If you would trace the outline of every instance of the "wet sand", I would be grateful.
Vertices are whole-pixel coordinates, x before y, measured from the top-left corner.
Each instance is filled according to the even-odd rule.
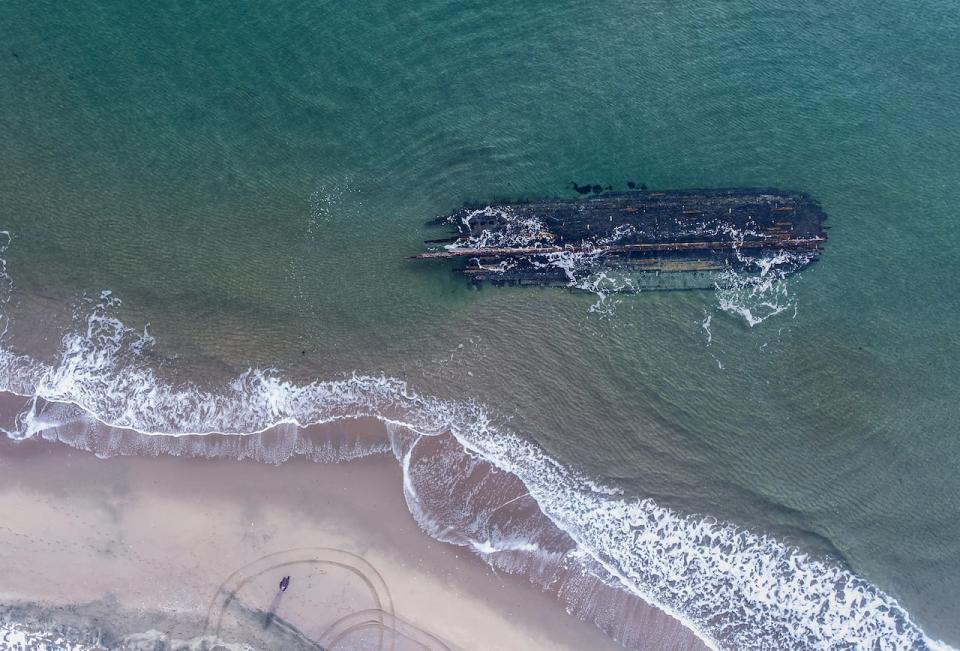
[[[87,452],[44,441],[10,442],[0,442],[0,600],[5,605],[37,603],[60,623],[106,627],[115,639],[153,629],[173,640],[218,634],[222,639],[295,648],[377,648],[388,639],[390,648],[482,649],[622,649],[594,626],[567,615],[560,603],[521,578],[496,572],[467,550],[433,540],[419,529],[403,502],[401,470],[387,454],[333,465],[298,459],[276,466],[246,461],[129,457],[99,459]],[[697,648],[703,645],[691,634],[672,648]],[[277,589],[280,578],[291,575],[291,587],[282,594]]]

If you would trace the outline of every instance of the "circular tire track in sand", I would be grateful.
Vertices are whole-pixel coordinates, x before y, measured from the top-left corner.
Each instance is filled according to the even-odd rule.
[[[339,568],[356,576],[369,591],[376,611],[382,613],[380,623],[389,618],[393,618],[393,602],[387,585],[382,576],[372,565],[360,556],[339,549],[317,547],[315,548],[296,548],[272,553],[264,556],[234,571],[218,588],[209,606],[203,635],[212,634],[219,638],[224,615],[228,607],[237,597],[237,593],[246,585],[263,574],[298,565],[327,565]]]
[[[375,631],[379,639],[376,649],[393,651],[400,639],[402,649],[416,648],[428,651],[450,651],[449,647],[433,635],[397,617],[394,613],[393,601],[387,584],[378,570],[361,556],[334,548],[313,547],[289,549],[268,554],[234,571],[218,588],[209,605],[203,635],[211,634],[219,640],[225,614],[232,602],[239,602],[238,592],[266,573],[279,574],[298,565],[325,565],[341,569],[355,576],[368,591],[373,607],[352,612],[330,623],[313,642],[326,650],[333,651],[353,636],[368,630]]]
[[[318,641],[325,650],[336,651],[342,641],[355,633],[364,629],[373,628],[379,629],[382,637],[385,630],[389,632],[392,641],[391,647],[395,646],[396,638],[402,638],[425,651],[451,651],[449,647],[433,635],[393,615],[374,609],[354,612],[335,622],[321,635]],[[410,648],[406,645],[402,645],[403,649]]]

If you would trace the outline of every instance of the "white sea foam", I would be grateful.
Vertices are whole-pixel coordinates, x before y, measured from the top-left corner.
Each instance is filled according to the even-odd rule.
[[[476,403],[443,401],[423,396],[398,379],[357,374],[344,380],[295,384],[274,371],[252,369],[218,389],[164,383],[142,354],[152,344],[148,334],[127,328],[113,315],[118,299],[104,293],[78,330],[64,337],[57,363],[44,364],[0,347],[0,388],[75,407],[101,422],[157,437],[220,433],[240,435],[264,431],[279,424],[301,426],[366,415],[387,423],[393,431],[414,433],[402,441],[395,437],[394,450],[403,466],[405,492],[413,510],[427,499],[428,489],[442,496],[444,474],[431,470],[431,460],[416,462],[414,447],[449,432],[466,452],[470,463],[485,463],[498,470],[498,481],[520,480],[523,490],[510,498],[520,500],[526,491],[541,512],[575,544],[574,550],[541,548],[546,524],[537,533],[493,526],[493,510],[479,515],[463,503],[451,541],[470,547],[490,561],[501,552],[562,556],[581,559],[605,582],[610,581],[675,615],[718,648],[896,649],[935,648],[894,599],[833,561],[812,558],[771,538],[705,517],[683,515],[649,500],[630,499],[575,474],[527,440],[495,424],[489,413]],[[27,409],[12,436],[26,438],[48,429],[55,423],[43,420],[43,413]],[[448,520],[426,511],[415,514],[426,530],[441,538],[454,529]]]
[[[97,646],[69,640],[59,633],[32,628],[15,622],[0,622],[0,649],[7,651],[96,651]]]
[[[11,232],[4,230],[0,230],[0,339],[8,332],[9,321],[4,308],[9,301],[13,290],[13,282],[11,277],[7,272],[7,265],[5,254],[12,240]]]
[[[782,251],[772,255],[749,257],[737,249],[736,253],[743,267],[741,271],[727,269],[721,272],[715,285],[719,309],[741,318],[752,328],[768,319],[792,309],[796,312],[797,305],[795,297],[789,291],[790,286],[787,277],[808,263],[810,258],[805,254]]]
[[[48,630],[35,626],[30,626],[17,622],[0,622],[0,648],[4,651],[102,651],[106,648],[101,640],[83,641],[72,639],[69,634],[54,630]],[[158,649],[169,649],[179,651],[205,651],[213,649],[221,649],[225,651],[256,651],[253,647],[243,644],[227,643],[214,636],[206,636],[189,639],[177,639],[159,631],[152,630],[146,632],[127,635],[111,648],[121,648],[127,651],[154,651]]]
[[[473,228],[473,223],[482,220],[492,220],[499,225],[495,228],[482,228],[479,233],[465,240],[459,240],[443,247],[450,251],[468,249],[494,247],[510,247],[514,246],[533,247],[546,245],[550,243],[549,231],[541,220],[535,217],[518,217],[511,208],[504,206],[488,206],[478,209],[468,210],[461,217],[462,223],[469,228]]]

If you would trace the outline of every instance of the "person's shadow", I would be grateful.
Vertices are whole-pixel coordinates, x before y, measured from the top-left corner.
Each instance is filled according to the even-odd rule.
[[[279,589],[266,615],[263,628],[266,629],[270,626],[275,618],[277,608],[278,608],[283,595],[289,586],[290,582],[290,576],[284,576],[280,582]]]

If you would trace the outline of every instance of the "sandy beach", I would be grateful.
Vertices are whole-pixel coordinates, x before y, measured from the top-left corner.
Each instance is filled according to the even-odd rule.
[[[403,500],[401,471],[393,457],[382,455],[336,464],[320,464],[300,459],[277,466],[247,461],[129,457],[105,459],[47,441],[0,442],[0,596],[8,619],[27,618],[101,631],[107,641],[189,640],[208,635],[258,648],[622,649],[596,627],[566,614],[558,601],[520,577],[496,572],[467,550],[433,540],[419,529]],[[703,648],[701,642],[680,627],[670,649]],[[290,588],[282,594],[277,587],[283,576],[291,576]],[[663,648],[663,635],[657,635],[655,648]]]

